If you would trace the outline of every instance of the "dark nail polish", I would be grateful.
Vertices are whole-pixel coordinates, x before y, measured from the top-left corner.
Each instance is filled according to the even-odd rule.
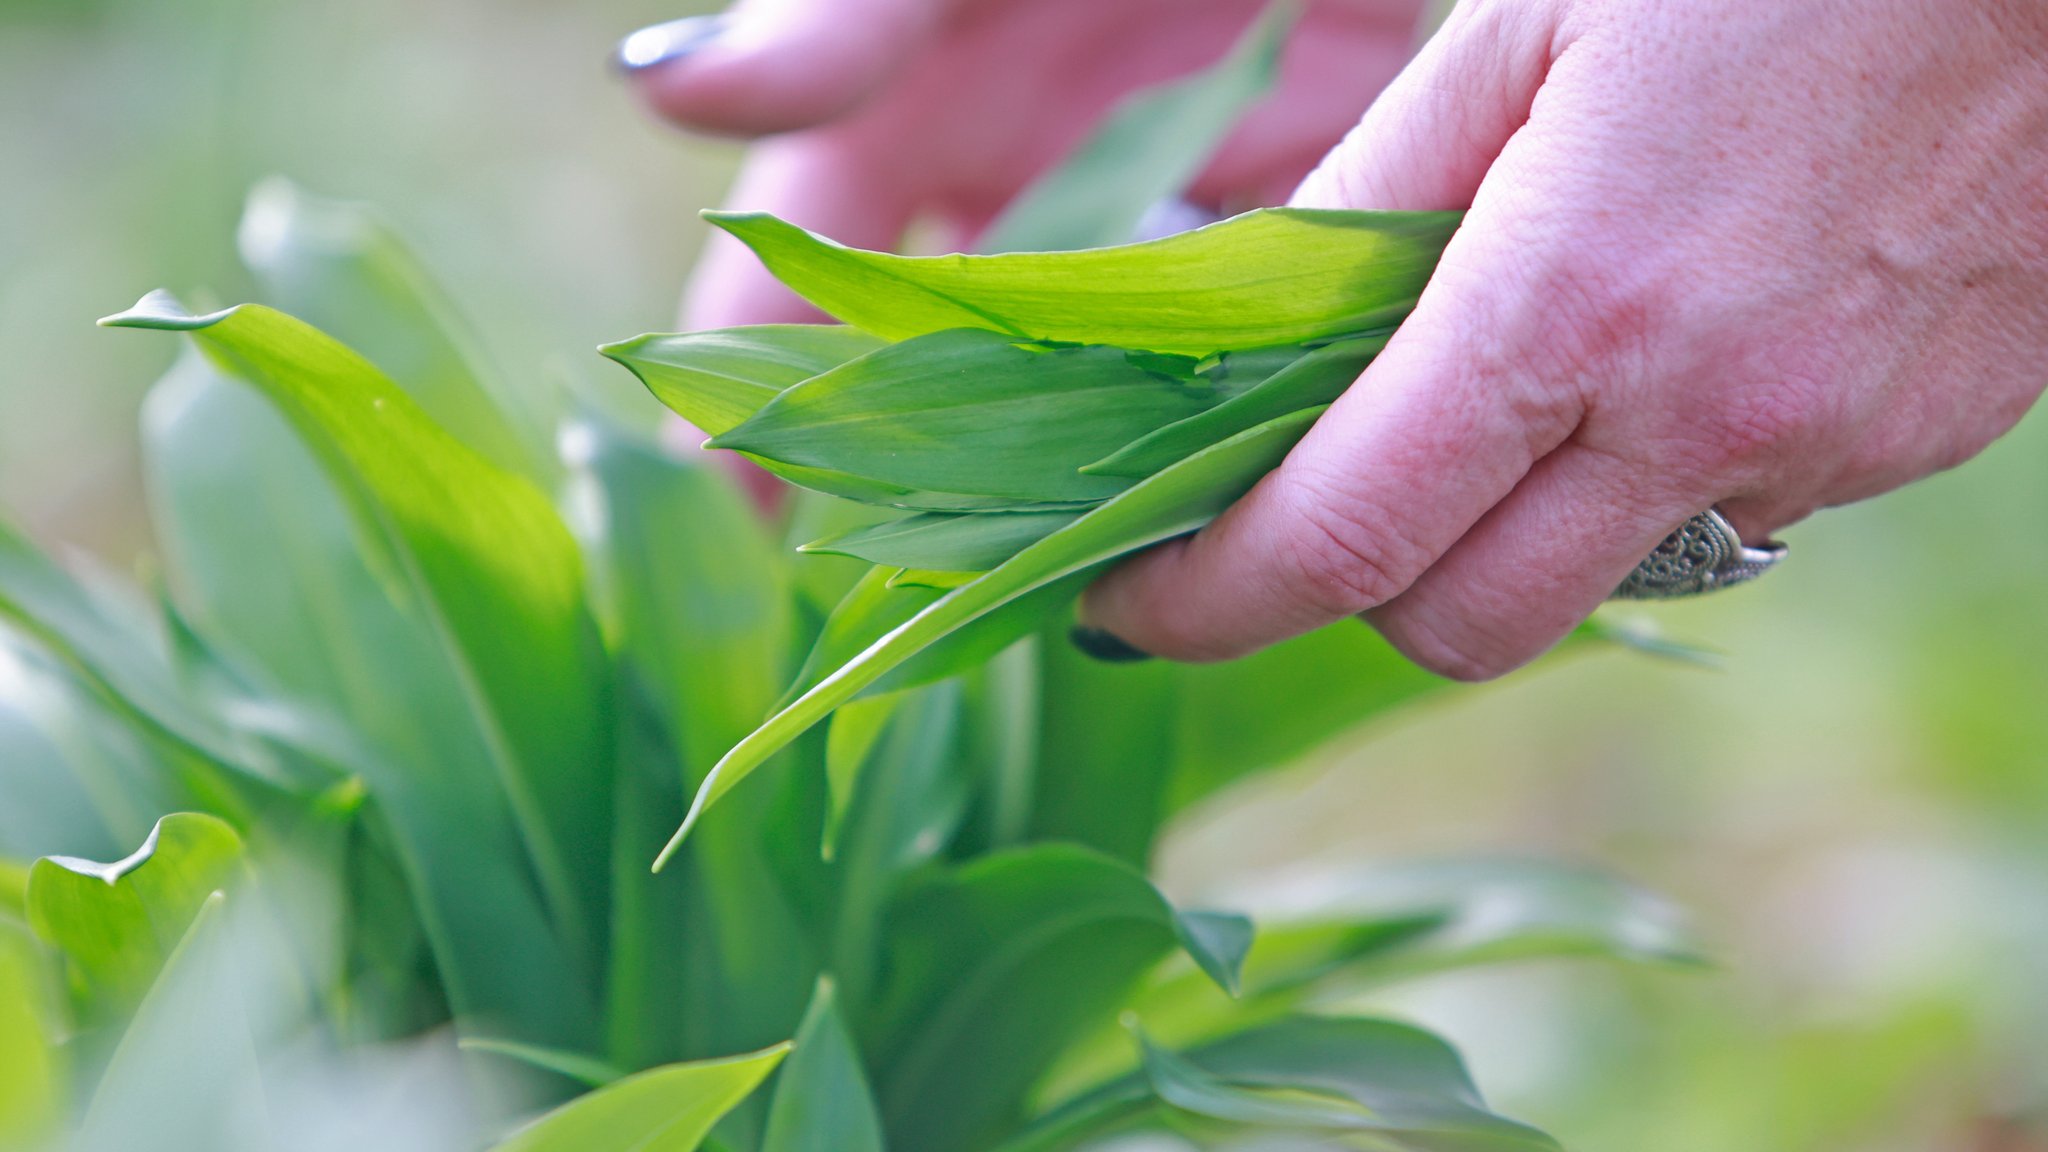
[[[722,14],[682,18],[643,28],[628,35],[620,41],[613,55],[613,65],[620,71],[629,74],[686,57],[711,43],[726,29],[728,18]]]
[[[1082,653],[1096,660],[1108,663],[1134,663],[1153,659],[1150,654],[1105,630],[1084,625],[1072,628],[1069,634],[1070,642]]]

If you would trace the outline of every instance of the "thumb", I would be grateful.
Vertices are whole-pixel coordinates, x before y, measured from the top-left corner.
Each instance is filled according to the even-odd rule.
[[[657,112],[687,128],[715,134],[757,136],[815,126],[850,112],[900,70],[927,42],[949,0],[742,0],[729,13],[686,18],[644,28],[621,40],[615,60]]]
[[[1537,92],[1551,64],[1556,33],[1553,4],[1462,4],[1295,192],[1289,203],[1304,207],[1427,211],[1467,208],[1494,160],[1528,117]]]

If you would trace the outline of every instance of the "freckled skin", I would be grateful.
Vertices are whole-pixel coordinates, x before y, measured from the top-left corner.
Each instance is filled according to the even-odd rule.
[[[1358,611],[1414,659],[1448,676],[1485,679],[1531,660],[1568,632],[1679,521],[1717,503],[1746,537],[1759,538],[1824,507],[1870,497],[1968,459],[2018,421],[2048,377],[2048,7],[2037,0],[1468,0],[1398,78],[1415,14],[1412,0],[1316,4],[1290,47],[1280,91],[1239,130],[1194,193],[1229,210],[1287,198],[1298,205],[1472,210],[1415,313],[1381,356],[1276,472],[1206,532],[1137,557],[1098,584],[1083,606],[1087,622],[1151,653],[1192,660],[1235,656]],[[660,71],[644,82],[655,105],[682,123],[730,129],[773,93],[859,83],[815,123],[757,146],[734,197],[865,247],[893,245],[912,215],[934,216],[969,234],[1127,89],[1214,59],[1258,6],[1229,0],[761,0],[739,16],[783,29]],[[698,272],[686,318],[700,326],[802,318],[792,299],[731,249],[713,249]],[[889,33],[830,51],[788,29],[852,19]]]

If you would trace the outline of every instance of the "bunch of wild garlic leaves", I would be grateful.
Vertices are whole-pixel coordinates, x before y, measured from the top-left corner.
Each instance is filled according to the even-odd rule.
[[[933,681],[975,664],[1040,626],[1116,558],[1204,526],[1271,469],[1376,355],[1417,300],[1460,214],[1261,209],[1163,240],[1077,251],[911,257],[846,248],[767,214],[711,214],[712,221],[748,245],[778,278],[844,325],[771,325],[639,338],[606,347],[670,408],[710,434],[710,446],[739,452],[792,483],[883,510],[877,521],[805,545],[875,565],[838,606],[784,706],[726,756],[700,793],[690,819],[805,730],[856,696]]]

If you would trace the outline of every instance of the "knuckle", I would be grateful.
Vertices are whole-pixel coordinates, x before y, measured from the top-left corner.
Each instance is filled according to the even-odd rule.
[[[1350,615],[1386,602],[1403,591],[1427,560],[1387,527],[1368,502],[1344,498],[1339,485],[1318,482],[1298,474],[1282,488],[1294,529],[1282,536],[1279,572],[1291,595],[1322,615],[1332,617]]]

